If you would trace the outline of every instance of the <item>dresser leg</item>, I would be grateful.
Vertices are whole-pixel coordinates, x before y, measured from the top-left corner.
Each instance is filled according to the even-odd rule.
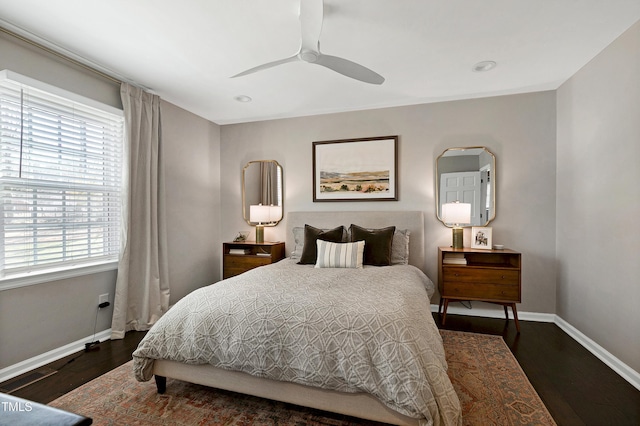
[[[520,327],[518,319],[516,304],[512,302],[511,306],[513,313],[515,323],[517,331],[517,333],[520,333]],[[505,312],[506,310],[506,305],[505,307]]]
[[[507,305],[503,305],[505,315],[505,319],[508,321],[509,320],[508,311]]]
[[[447,309],[448,309],[449,299],[444,299],[444,308],[442,316],[441,323],[443,326],[445,325]]]

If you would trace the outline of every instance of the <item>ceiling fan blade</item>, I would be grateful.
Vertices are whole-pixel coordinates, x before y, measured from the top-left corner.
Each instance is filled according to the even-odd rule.
[[[320,54],[314,63],[320,65],[321,65],[346,76],[363,82],[380,85],[385,81],[385,78],[373,71],[361,65],[343,58],[324,54]]]
[[[310,50],[316,52],[318,51],[318,43],[322,28],[323,18],[323,0],[300,0],[300,12],[301,36],[301,51]]]
[[[250,69],[246,70],[231,77],[232,78],[239,77],[260,71],[266,69],[277,66],[282,64],[299,60],[298,56],[297,54],[290,57],[283,59],[274,61],[254,67]]]
[[[384,77],[365,67],[349,60],[334,56],[322,54],[319,49],[319,38],[322,30],[324,9],[323,0],[300,0],[300,9],[301,43],[300,50],[293,56],[283,59],[267,63],[244,71],[231,77],[232,78],[243,76],[289,62],[300,60],[306,62],[320,65],[351,78],[367,83],[379,85],[385,81]]]

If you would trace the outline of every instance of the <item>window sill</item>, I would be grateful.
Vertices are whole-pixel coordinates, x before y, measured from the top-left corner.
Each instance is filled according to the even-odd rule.
[[[69,267],[62,269],[43,272],[35,272],[22,274],[0,279],[0,291],[8,290],[23,287],[76,277],[86,275],[108,271],[116,270],[118,266],[118,261],[111,262],[81,265],[74,267]]]

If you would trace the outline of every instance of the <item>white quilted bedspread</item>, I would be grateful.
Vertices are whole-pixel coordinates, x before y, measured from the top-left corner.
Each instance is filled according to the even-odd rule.
[[[362,269],[317,269],[310,265],[298,265],[289,258],[275,264],[254,269],[246,273],[197,290],[176,303],[149,331],[133,355],[135,375],[140,382],[151,379],[154,359],[166,359],[192,364],[209,364],[229,370],[242,371],[256,376],[348,392],[366,392],[375,396],[389,407],[407,416],[423,419],[422,424],[461,424],[460,403],[446,372],[447,367],[441,338],[430,312],[430,300],[435,286],[420,270],[412,266],[366,267]]]

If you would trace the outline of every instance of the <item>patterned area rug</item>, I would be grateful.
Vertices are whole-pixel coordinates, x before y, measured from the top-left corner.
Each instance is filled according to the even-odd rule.
[[[169,379],[166,394],[157,395],[154,381],[139,383],[133,378],[131,361],[53,401],[49,405],[93,418],[94,425],[189,425],[270,425],[289,426],[312,425],[373,425],[373,422],[234,393]],[[463,409],[463,421],[465,425],[555,425],[554,421],[501,337],[441,330],[449,366],[449,375],[459,396]]]
[[[456,390],[463,409],[463,424],[468,425],[555,425],[554,421],[503,339],[497,336],[440,330],[443,340],[449,369],[448,374]]]

